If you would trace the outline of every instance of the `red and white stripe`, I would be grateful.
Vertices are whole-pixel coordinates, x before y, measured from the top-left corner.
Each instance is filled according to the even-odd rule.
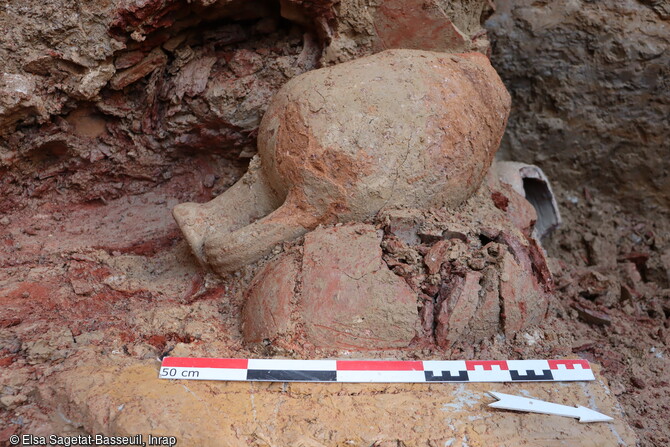
[[[241,381],[283,381],[414,383],[447,382],[503,382],[526,381],[586,381],[595,379],[588,361],[581,359],[527,360],[437,360],[415,361],[361,360],[304,360],[282,359],[237,359],[165,357],[159,374],[159,378],[174,379]]]

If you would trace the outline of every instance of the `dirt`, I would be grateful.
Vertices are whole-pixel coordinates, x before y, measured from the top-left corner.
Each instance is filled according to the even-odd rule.
[[[574,337],[571,348],[574,353],[597,362],[603,366],[603,374],[609,378],[612,389],[623,405],[632,424],[640,436],[642,445],[662,446],[670,443],[670,430],[660,417],[670,409],[670,404],[665,397],[670,390],[670,360],[668,354],[670,343],[670,247],[668,221],[653,219],[637,214],[632,214],[620,205],[600,199],[587,189],[577,197],[559,186],[559,196],[565,224],[548,242],[548,249],[553,258],[551,265],[557,285],[557,294],[564,312],[563,319],[574,319],[570,324]]]
[[[235,276],[221,279],[203,272],[179,236],[167,206],[151,213],[152,202],[139,195],[132,215],[100,244],[100,233],[107,225],[90,226],[92,221],[113,215],[122,222],[123,214],[112,211],[119,205],[112,202],[96,207],[88,213],[64,213],[58,221],[49,220],[33,230],[35,213],[15,213],[7,227],[21,238],[22,249],[17,252],[14,245],[3,244],[2,290],[3,305],[2,314],[3,410],[4,440],[14,433],[69,432],[63,430],[116,433],[136,429],[127,425],[102,425],[105,406],[117,401],[102,401],[82,408],[88,387],[82,387],[74,377],[95,377],[86,368],[98,368],[101,359],[108,359],[113,371],[139,363],[145,365],[144,376],[156,370],[155,359],[165,354],[199,356],[326,358],[352,354],[348,352],[300,345],[277,347],[263,343],[247,345],[243,342],[240,317],[246,286],[257,269],[250,268]],[[503,358],[516,359],[579,355],[601,364],[612,391],[624,405],[623,410],[645,445],[663,445],[667,439],[666,427],[655,417],[668,411],[663,396],[668,387],[667,372],[667,297],[657,299],[655,308],[649,305],[652,301],[637,296],[632,303],[616,300],[597,309],[609,323],[605,325],[583,320],[572,306],[576,302],[589,311],[599,303],[580,298],[588,286],[567,279],[578,268],[556,258],[551,259],[560,292],[551,300],[548,318],[543,324],[507,335],[497,335],[480,343],[460,342],[447,349],[433,345],[365,352],[365,357],[412,359],[467,358],[480,359]],[[43,241],[58,228],[61,234],[79,234],[73,241],[49,246]],[[567,226],[548,246],[559,245],[573,234]],[[96,384],[117,388],[112,376],[102,374]],[[66,383],[75,388],[53,397],[53,391]],[[654,284],[641,281],[635,289],[645,291]],[[404,400],[417,392],[401,391]],[[452,227],[450,235],[458,241],[458,231]],[[385,387],[381,395],[398,393]],[[627,307],[639,308],[639,313],[631,313]],[[569,209],[566,200],[560,200],[564,209]],[[145,213],[138,204],[145,202]],[[136,420],[131,414],[126,421]]]
[[[499,183],[492,182],[492,186],[485,184],[467,202],[453,209],[411,210],[392,211],[382,214],[384,260],[396,275],[403,277],[417,295],[422,328],[414,341],[414,346],[446,349],[468,343],[478,344],[495,335],[510,336],[542,321],[546,314],[548,302],[554,288],[543,251],[530,236],[534,212],[531,221],[519,224],[515,222],[514,216],[524,215],[517,207],[500,208],[498,204],[501,197],[508,204],[512,202],[523,202],[527,208],[533,208],[509,188]]]
[[[552,180],[565,221],[563,227],[545,242],[558,289],[562,317],[574,335],[572,351],[600,362],[639,436],[642,445],[661,446],[670,443],[670,431],[662,415],[667,413],[670,376],[668,357],[670,302],[669,262],[670,242],[670,194],[668,154],[670,101],[668,85],[670,19],[667,2],[625,0],[620,2],[560,1],[496,1],[497,12],[486,22],[493,43],[492,60],[513,97],[513,108],[501,150],[501,156],[540,165]]]
[[[107,411],[124,404],[118,394],[86,404],[92,389],[148,393],[125,421],[143,420],[142,405],[168,392],[193,397],[187,388],[142,389],[142,383],[155,383],[156,358],[166,354],[231,357],[287,355],[271,346],[244,345],[239,314],[253,268],[222,279],[199,268],[168,211],[175,202],[211,200],[240,178],[254,152],[256,127],[272,94],[290,78],[305,71],[398,45],[445,51],[489,51],[489,40],[481,25],[491,12],[490,1],[422,2],[426,16],[397,15],[393,1],[385,8],[342,0],[335,9],[330,2],[202,2],[169,1],[9,2],[0,9],[0,336],[0,445],[15,433],[115,432]],[[667,159],[667,9],[662,2],[526,2],[498,2],[498,26],[492,21],[493,61],[513,97],[513,112],[502,151],[509,157],[541,165],[554,183],[566,224],[545,242],[558,289],[544,323],[515,333],[445,348],[434,347],[364,353],[374,358],[515,358],[581,356],[602,364],[602,374],[622,408],[604,391],[596,399],[617,416],[617,429],[625,445],[662,446],[670,444],[670,428],[664,423],[668,408],[670,326]],[[336,422],[359,420],[362,409],[382,405],[393,394],[395,409],[430,398],[435,389],[384,387],[369,391],[376,398],[351,406],[350,414],[334,413]],[[516,428],[507,438],[521,446],[516,430],[542,424],[542,416],[516,415],[500,426]],[[365,391],[356,387],[323,395],[312,392],[317,405],[343,395],[350,401]],[[325,358],[339,352],[294,346],[291,356]],[[588,404],[588,395],[576,390],[571,396]],[[577,439],[592,441],[590,428]],[[434,31],[414,38],[417,28]],[[218,384],[206,392],[219,397]],[[534,388],[537,397],[555,397]],[[394,35],[393,21],[404,23]],[[263,431],[253,441],[263,446]],[[430,405],[421,414],[435,414]],[[398,418],[384,426],[392,430]]]
[[[146,418],[152,421],[151,434],[177,436],[179,444],[205,447],[246,445],[264,447],[275,445],[308,446],[375,446],[379,447],[424,446],[484,447],[493,445],[503,447],[577,445],[591,447],[634,444],[634,434],[621,418],[621,410],[602,378],[590,383],[563,383],[557,387],[547,387],[543,384],[472,384],[468,385],[382,384],[268,383],[184,381],[156,380],[157,362],[114,358],[101,360],[99,354],[80,357],[78,367],[53,376],[45,397],[65,414],[75,414],[69,425],[69,433],[76,433],[71,424],[81,421],[98,431],[122,434],[147,434]],[[570,419],[492,410],[485,406],[494,400],[485,393],[489,390],[512,392],[558,402],[579,402],[614,416],[617,420],[610,424],[580,424]],[[560,439],[548,439],[547,432],[560,432]],[[161,406],[154,404],[160,395]],[[63,431],[68,429],[64,420]]]
[[[574,185],[586,186],[635,213],[667,219],[670,208],[670,162],[668,157],[670,136],[668,121],[670,114],[670,10],[667,2],[630,0],[603,2],[583,0],[538,1],[533,0],[498,0],[496,4],[497,11],[486,24],[494,43],[492,61],[511,93],[513,105],[507,132],[500,149],[506,158],[539,165],[554,181],[568,190],[578,190]]]

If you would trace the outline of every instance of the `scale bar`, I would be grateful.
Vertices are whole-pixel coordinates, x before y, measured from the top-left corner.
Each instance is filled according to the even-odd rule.
[[[578,359],[532,360],[474,360],[470,361],[456,360],[434,361],[338,360],[247,359],[166,357],[162,362],[158,378],[167,379],[240,381],[373,383],[409,383],[526,382],[587,381],[596,380],[588,360]]]

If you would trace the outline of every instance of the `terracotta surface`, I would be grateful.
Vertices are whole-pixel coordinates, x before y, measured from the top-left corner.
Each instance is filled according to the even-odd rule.
[[[314,230],[306,235],[302,256],[290,253],[270,262],[256,276],[249,289],[243,312],[243,332],[246,342],[259,342],[264,340],[282,345],[297,337],[317,347],[363,350],[401,348],[407,347],[415,336],[418,323],[417,297],[404,280],[393,274],[382,260],[381,238],[374,226],[359,224]]]
[[[363,350],[408,346],[415,336],[418,323],[417,297],[404,280],[392,273],[382,259],[381,237],[372,225],[354,225],[314,231],[305,236],[301,296],[298,309],[302,314],[307,339],[316,346],[344,348]]]
[[[123,420],[114,415],[158,402],[154,420],[176,416],[155,432],[189,433],[200,408],[190,407],[193,391],[201,399],[200,385],[174,383],[145,399],[117,401],[120,392],[139,397],[153,388],[156,366],[140,367],[145,373],[122,374],[122,382],[113,382],[109,399],[102,398],[103,384],[112,379],[108,367],[116,371],[143,361],[150,363],[161,354],[203,357],[351,358],[351,351],[325,350],[298,344],[245,347],[239,318],[249,273],[222,281],[201,271],[178,234],[166,207],[159,207],[165,214],[133,213],[120,222],[117,233],[96,249],[100,236],[88,226],[91,219],[109,216],[104,205],[38,218],[29,210],[12,214],[0,249],[3,264],[0,273],[0,317],[2,409],[3,443],[13,433],[58,434],[89,432],[118,433],[125,422],[138,424],[147,418],[139,413]],[[615,289],[602,283],[613,275],[596,276],[592,267],[576,271],[558,264],[560,295],[552,300],[548,318],[540,325],[531,326],[511,336],[483,336],[480,343],[458,342],[448,350],[429,345],[396,350],[370,351],[364,355],[371,358],[427,359],[448,358],[548,358],[576,354],[603,364],[614,397],[624,403],[628,421],[644,436],[663,436],[662,420],[641,416],[643,410],[650,414],[663,414],[667,359],[664,354],[663,312],[650,314],[660,302],[654,301],[652,283],[643,281],[633,261],[621,261],[623,285],[635,293],[632,298],[616,299],[605,309],[611,324],[606,327],[584,321],[570,305],[582,295],[600,293],[597,302],[584,305],[588,311]],[[406,402],[422,402],[436,395],[438,409],[453,398],[412,388],[399,393],[406,399],[393,405],[390,414],[376,401],[357,404],[346,413],[327,413],[323,419],[358,428],[361,415],[371,411],[378,419],[420,424],[426,417],[443,414],[408,406],[409,414],[404,413]],[[493,206],[489,193],[475,196],[472,206],[438,216],[439,231],[421,224],[417,215],[404,221],[417,222],[416,230],[423,238],[449,229],[451,236],[468,231],[463,225],[471,215],[475,226],[477,213],[489,206],[495,219],[505,219],[502,211]],[[558,428],[553,420],[536,445],[559,443],[575,438],[596,443],[592,428],[576,423]],[[509,414],[512,418],[500,426],[514,428],[508,436],[516,445],[533,438],[525,432],[542,416]],[[42,252],[43,241],[60,228],[61,234],[79,233],[78,243]],[[454,436],[449,426],[436,425],[436,429],[415,436],[445,438],[443,444]],[[193,189],[186,176],[174,178],[171,192]],[[384,248],[383,258],[399,273],[401,265],[390,263],[402,253]],[[581,403],[609,412],[609,407],[580,398],[566,403]],[[330,405],[329,395],[310,392],[319,406]],[[234,405],[217,395],[210,403],[210,413],[217,417],[216,402]],[[380,389],[368,394],[356,388],[343,396],[359,394],[374,400]],[[408,440],[405,428],[399,433],[390,428],[389,435]],[[627,445],[632,445],[625,429],[615,428]],[[423,264],[422,258],[404,251],[401,259],[416,259]],[[149,431],[146,426],[130,425],[123,430]],[[415,284],[414,272],[403,270],[409,283]],[[47,390],[59,388],[58,405]],[[268,417],[256,431],[265,437]],[[64,422],[62,415],[75,423],[86,420],[79,428]],[[532,392],[535,397],[559,399],[555,393],[544,395]],[[468,252],[453,261],[470,262]],[[205,436],[213,430],[207,427],[193,436]],[[190,408],[181,415],[175,410],[183,404]],[[135,250],[134,241],[144,240],[145,245]],[[476,227],[480,231],[492,237],[496,232]],[[224,421],[216,430],[228,428]],[[71,391],[62,391],[65,382]],[[391,387],[383,395],[395,393]]]
[[[407,207],[455,206],[463,202],[477,189],[489,166],[502,136],[510,106],[508,94],[486,58],[480,54],[446,55],[421,51],[389,50],[370,57],[307,73],[288,82],[273,100],[261,123],[258,140],[260,169],[253,169],[241,182],[208,205],[182,204],[175,208],[174,215],[198,257],[221,273],[234,271],[266,254],[278,243],[294,239],[321,223],[357,221],[372,217],[382,208]],[[262,219],[252,222],[252,216],[265,211],[269,203],[279,200],[283,205]],[[232,208],[242,219],[247,217],[249,225],[239,228],[226,215]]]
[[[298,279],[299,261],[293,256],[288,255],[282,257],[275,262],[267,264],[264,268],[259,271],[254,281],[250,284],[245,297],[245,303],[242,315],[242,330],[245,340],[252,342],[261,342],[265,340],[271,340],[281,336],[294,329],[294,325],[291,320],[292,307],[296,299],[295,290]]]
[[[437,312],[436,322],[437,320],[436,335],[437,343],[441,345],[450,346],[466,332],[468,324],[479,304],[479,293],[481,289],[480,282],[482,275],[478,272],[468,272],[465,276],[465,278],[455,277],[451,283],[446,283],[441,291],[440,290],[442,302]],[[497,316],[494,312],[492,317]]]
[[[554,287],[545,256],[535,241],[527,236],[533,227],[517,227],[509,212],[498,209],[488,186],[483,186],[472,198],[452,211],[407,209],[386,211],[369,224],[350,224],[316,229],[286,248],[286,252],[268,261],[256,275],[249,288],[242,318],[245,341],[255,344],[284,347],[306,343],[321,348],[368,350],[437,345],[442,348],[449,348],[460,343],[479,343],[496,334],[511,336],[523,329],[543,322]],[[525,200],[509,188],[503,196],[508,202]]]

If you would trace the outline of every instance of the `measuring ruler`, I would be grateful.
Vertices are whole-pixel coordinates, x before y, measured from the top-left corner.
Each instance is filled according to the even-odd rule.
[[[165,357],[162,362],[158,378],[167,379],[244,381],[297,382],[422,383],[457,382],[512,382],[591,381],[596,379],[587,360],[580,359],[528,360],[457,360],[443,361],[437,360],[415,361],[359,360],[313,360],[202,358]]]

